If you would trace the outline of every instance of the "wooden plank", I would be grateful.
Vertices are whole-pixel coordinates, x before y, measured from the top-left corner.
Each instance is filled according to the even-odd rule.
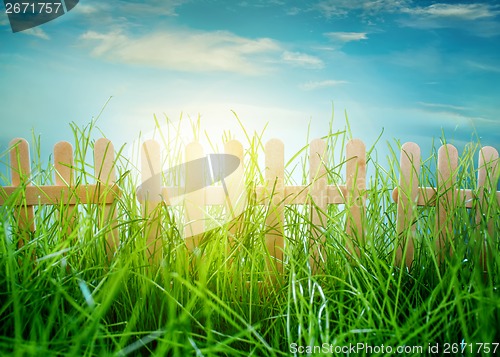
[[[406,267],[410,267],[414,257],[414,244],[416,225],[413,223],[415,218],[414,211],[414,206],[416,205],[419,191],[418,180],[420,171],[421,159],[420,149],[418,145],[409,141],[403,145],[401,149],[400,160],[400,173],[399,188],[402,193],[400,199],[397,200],[397,218],[396,229],[399,237],[401,237],[401,241],[396,250],[396,264],[400,265],[404,260]]]
[[[62,141],[55,144],[54,149],[54,167],[55,185],[63,187],[70,187],[74,186],[73,167],[73,149],[70,143],[65,141]],[[61,201],[63,204],[63,212],[58,212],[59,220],[62,227],[66,227],[66,237],[71,234],[76,220],[77,211],[74,204],[70,204],[69,202]]]
[[[265,238],[266,244],[266,248],[270,256],[267,262],[267,266],[272,278],[280,278],[283,271],[284,233],[284,146],[283,142],[277,139],[272,139],[265,144],[265,164],[266,194],[268,209],[266,221],[267,232]]]
[[[301,205],[308,204],[309,186],[302,185],[302,186],[284,186],[285,205]],[[225,205],[225,194],[223,186],[209,186],[205,188],[205,197],[207,206],[216,205]],[[327,185],[327,204],[345,204],[345,199],[347,195],[347,190],[345,185],[333,186],[335,185]],[[178,197],[185,192],[185,187],[162,187],[161,195],[165,200],[165,205],[170,206],[177,206],[182,205],[182,200],[176,199],[168,201],[167,197]],[[257,186],[254,193],[256,198],[257,204],[265,205],[267,199],[265,186]],[[142,205],[145,200],[142,186],[137,193],[138,200]]]
[[[115,198],[120,195],[120,189],[116,186],[106,186],[91,184],[87,185],[80,185],[72,187],[66,187],[54,185],[38,186],[28,186],[23,189],[27,206],[42,205],[59,205],[62,203],[70,205],[101,203],[110,204],[114,202]],[[5,187],[0,187],[0,206],[9,203],[16,206],[23,204],[22,202],[12,202],[9,198],[22,188],[15,186],[7,186]],[[103,187],[106,190],[106,194],[99,197],[99,194],[103,191]]]
[[[184,211],[185,215],[184,230],[184,235],[188,249],[192,250],[198,246],[201,236],[205,230],[205,189],[192,190],[192,187],[204,187],[206,183],[207,175],[209,169],[207,157],[206,165],[202,167],[194,167],[190,165],[185,165],[186,191],[184,194]],[[195,141],[188,144],[185,150],[185,161],[188,162],[205,157],[204,150],[201,144]]]
[[[476,223],[479,227],[485,219],[487,235],[482,236],[481,248],[479,253],[480,257],[480,264],[483,268],[483,272],[487,273],[488,269],[488,262],[492,257],[492,253],[496,248],[490,244],[496,241],[494,226],[494,218],[491,214],[488,193],[496,191],[498,179],[499,157],[497,150],[490,146],[481,148],[479,156],[477,184],[478,190],[478,205],[476,213]]]
[[[159,143],[153,140],[149,140],[143,143],[141,150],[141,192],[143,216],[146,222],[145,227],[146,250],[151,263],[158,264],[162,258],[162,242],[159,238],[161,235],[161,210],[159,205],[162,199],[161,170],[161,152]],[[163,195],[168,199],[169,195]]]
[[[347,186],[345,185],[340,185],[336,186],[332,185],[328,185],[330,186],[327,186],[328,198],[328,203],[331,204],[345,204],[348,193]],[[363,193],[363,197],[366,197],[366,193],[367,192]]]
[[[448,212],[454,212],[453,208],[456,204],[457,200],[455,193],[455,186],[458,162],[458,151],[453,145],[449,144],[440,147],[438,151],[437,184],[437,189],[439,197],[436,207],[437,211],[435,227],[436,237],[436,242],[435,242],[439,260],[442,261],[446,254],[445,249],[448,244],[450,245],[449,255],[451,254],[453,231],[453,217],[448,215]]]
[[[309,247],[309,262],[313,275],[326,263],[326,254],[324,250],[325,242],[325,237],[323,233],[324,227],[326,227],[327,219],[328,192],[327,187],[328,179],[327,170],[325,164],[327,150],[327,146],[324,140],[317,139],[310,142],[310,156],[309,158],[310,168],[309,172],[310,176],[310,185],[309,189],[311,216]]]
[[[298,204],[302,205],[306,204],[310,204],[309,194],[309,185],[305,186],[303,185],[298,186],[284,186],[284,197],[285,195],[284,201],[285,205],[289,205]]]
[[[419,187],[417,199],[417,206],[428,207],[435,207],[438,199],[437,189],[432,187]],[[471,189],[455,189],[455,196],[460,204],[467,208],[472,208],[477,197]],[[392,197],[395,202],[398,202],[399,196],[399,191],[397,187],[393,191]],[[497,196],[500,205],[500,192]]]
[[[99,193],[99,198],[105,196],[110,195],[115,198],[114,194],[108,189],[115,184],[116,178],[115,170],[114,147],[110,140],[104,138],[100,138],[95,142],[94,149],[94,165],[95,175],[97,179],[97,186]],[[99,229],[109,225],[109,229],[106,235],[106,242],[105,246],[109,261],[111,260],[119,244],[119,235],[117,218],[116,205],[105,202],[98,219]]]
[[[31,187],[31,171],[29,145],[25,139],[20,138],[16,138],[9,143],[10,151],[11,180],[13,186],[20,186]],[[30,238],[29,232],[33,232],[35,230],[33,205],[32,206],[27,199],[22,205],[15,208],[14,210],[14,214],[20,233],[18,244],[18,248],[21,248]]]
[[[365,208],[366,174],[366,149],[364,143],[358,139],[351,139],[346,146],[346,176],[347,198],[347,208],[349,211],[346,221],[346,232],[351,240],[356,240],[360,246],[364,244],[363,219]],[[359,255],[357,247],[351,242],[347,242],[347,247],[352,253],[355,249]]]
[[[244,226],[242,214],[246,206],[247,202],[243,160],[244,158],[244,152],[243,145],[234,139],[225,143],[224,148],[224,152],[227,154],[236,156],[240,160],[240,164],[236,170],[226,178],[222,180],[225,200],[226,214],[228,214],[230,223],[229,229],[230,237],[233,240],[240,233]],[[234,241],[230,241],[228,247],[229,248],[234,245]],[[208,198],[206,204],[208,204]]]
[[[73,186],[73,149],[70,143],[65,141],[61,141],[54,145],[54,152],[55,184],[59,186]]]
[[[284,189],[285,201],[285,205],[294,205],[292,204],[301,205],[308,204],[309,190],[309,186],[299,185],[297,186],[285,186]],[[327,193],[326,199],[328,204],[345,204],[345,200],[347,196],[347,189],[345,185],[333,186],[335,185],[329,185],[326,187]],[[261,186],[257,186],[255,191],[257,203],[265,204],[266,196],[266,191],[265,187]]]
[[[489,203],[487,199],[487,193],[496,191],[496,188],[498,183],[499,155],[496,149],[490,146],[481,148],[479,155],[478,172],[477,182],[478,192],[479,208],[476,213],[476,223],[479,224],[483,219],[483,214],[489,211]],[[492,238],[494,234],[493,230],[494,226],[493,217],[486,217],[487,221],[488,233]]]

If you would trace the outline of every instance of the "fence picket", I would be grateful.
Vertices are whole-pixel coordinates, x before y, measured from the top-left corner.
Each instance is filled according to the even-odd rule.
[[[158,239],[161,235],[162,226],[161,221],[162,214],[159,205],[162,199],[161,164],[161,153],[160,146],[155,140],[149,140],[143,143],[141,153],[141,176],[142,181],[141,190],[143,215],[145,222],[146,250],[148,254],[148,259],[157,264],[162,259],[162,238]],[[169,200],[168,195],[165,199]]]
[[[70,143],[63,141],[55,144],[54,149],[54,165],[55,171],[54,173],[56,186],[69,187],[74,187],[73,166],[73,149]],[[62,224],[62,227],[66,227],[66,235],[69,236],[72,232],[76,216],[75,205],[70,203],[62,197],[61,205],[64,207],[64,215],[59,211],[59,218]]]
[[[414,222],[415,217],[414,212],[414,208],[417,203],[419,188],[419,178],[421,159],[420,148],[416,143],[408,142],[403,145],[401,149],[400,162],[399,197],[397,200],[397,217],[396,230],[401,241],[396,243],[398,243],[396,255],[396,264],[400,265],[404,259],[406,267],[410,267],[414,257],[414,244],[416,225]]]
[[[325,242],[325,236],[322,228],[326,227],[327,220],[328,192],[327,186],[328,182],[327,169],[325,165],[327,145],[324,140],[317,139],[310,142],[310,156],[309,158],[310,168],[309,172],[310,176],[310,187],[309,191],[310,199],[311,224],[310,231],[311,237],[309,243],[309,263],[313,273],[317,272],[319,265],[326,261],[326,253],[324,252]]]
[[[480,262],[484,272],[487,272],[488,268],[488,261],[494,248],[490,246],[489,242],[496,241],[493,217],[490,210],[491,203],[487,198],[487,194],[495,191],[497,186],[499,170],[499,154],[493,147],[488,146],[481,149],[479,155],[477,184],[478,190],[478,206],[476,212],[476,224],[480,224],[483,219],[486,219],[487,234],[490,239],[486,236],[481,243]]]
[[[31,167],[29,145],[25,139],[19,138],[15,138],[9,143],[10,151],[11,174],[12,186],[17,187],[25,185],[26,186],[32,186],[31,181]],[[17,222],[18,228],[20,232],[20,237],[18,243],[18,248],[23,247],[28,241],[30,237],[30,232],[35,231],[34,216],[34,210],[30,202],[22,202],[22,204],[14,208],[14,216]],[[23,201],[26,197],[24,193],[23,193]]]
[[[284,146],[283,142],[277,139],[272,139],[265,144],[265,175],[266,183],[265,187],[266,193],[266,203],[268,206],[266,221],[267,232],[265,238],[266,247],[271,259],[267,261],[267,268],[273,277],[274,272],[281,273],[283,269],[284,235],[284,208],[285,204],[284,187]]]
[[[444,259],[446,246],[449,245],[448,253],[452,255],[453,249],[453,218],[447,212],[454,212],[453,207],[458,203],[458,198],[455,189],[455,185],[457,173],[458,161],[458,151],[452,144],[447,144],[440,147],[438,151],[437,184],[437,192],[439,196],[436,207],[437,212],[435,225],[436,239],[436,247],[440,262]]]
[[[239,142],[235,140],[232,140],[225,143],[224,148],[225,154],[233,155],[239,158],[240,164],[236,170],[227,178],[222,180],[226,200],[225,201],[226,211],[231,218],[231,224],[229,228],[230,236],[233,239],[240,232],[243,227],[243,223],[241,215],[246,204],[244,169],[243,161],[244,153],[243,145]],[[229,242],[231,246],[235,242]]]
[[[351,240],[356,240],[360,246],[364,244],[363,222],[365,203],[366,181],[366,148],[364,143],[358,139],[351,139],[346,146],[346,185],[347,191],[346,208],[350,211],[346,220],[346,232]],[[352,253],[354,249],[359,255],[359,249],[357,245],[347,241],[347,247]]]
[[[186,239],[186,245],[190,251],[197,247],[201,238],[201,234],[205,231],[205,211],[206,199],[205,195],[206,189],[196,189],[201,187],[205,187],[209,169],[207,158],[199,168],[192,165],[185,165],[185,195],[184,206],[185,220],[184,235]],[[203,146],[197,141],[187,144],[185,151],[185,158],[187,163],[197,159],[205,158]]]
[[[116,206],[106,202],[106,196],[116,194],[111,188],[115,184],[116,178],[115,170],[114,147],[110,140],[104,138],[96,140],[94,147],[94,166],[98,187],[97,194],[98,192],[97,202],[103,205],[102,210],[99,215],[98,225],[100,229],[108,225],[109,227],[106,237],[106,251],[108,255],[108,260],[111,260],[119,244],[118,228],[116,224],[117,218]]]

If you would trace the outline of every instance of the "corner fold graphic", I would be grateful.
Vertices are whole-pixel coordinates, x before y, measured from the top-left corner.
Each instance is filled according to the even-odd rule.
[[[9,20],[11,27],[13,33],[19,32],[39,26],[55,19],[63,15],[75,7],[79,2],[79,0],[52,0],[52,2],[27,0],[4,0],[5,10]]]

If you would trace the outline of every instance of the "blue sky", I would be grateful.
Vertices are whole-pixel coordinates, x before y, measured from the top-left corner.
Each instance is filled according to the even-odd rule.
[[[484,144],[500,148],[500,1],[422,1],[400,0],[221,1],[197,0],[108,1],[82,0],[71,12],[53,21],[27,31],[12,33],[4,9],[0,15],[0,142],[2,152],[13,137],[30,137],[32,128],[41,137],[44,150],[49,150],[57,140],[72,140],[69,123],[87,124],[113,96],[97,123],[103,132],[118,144],[132,142],[139,133],[153,130],[153,114],[177,119],[181,113],[195,117],[200,114],[203,125],[211,130],[233,129],[240,140],[245,139],[237,129],[232,111],[237,113],[249,130],[260,130],[269,122],[266,138],[279,137],[294,149],[304,143],[307,126],[311,121],[311,137],[326,135],[333,108],[336,123],[342,127],[347,112],[354,136],[362,138],[369,146],[384,129],[380,148],[384,151],[386,141],[415,141],[425,148],[443,132],[458,147],[471,140],[475,131]]]

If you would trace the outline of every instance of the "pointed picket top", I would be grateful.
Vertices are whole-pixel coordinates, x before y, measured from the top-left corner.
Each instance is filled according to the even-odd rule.
[[[147,140],[142,144],[141,153],[141,172],[140,201],[148,201],[147,205],[154,205],[162,200],[162,184],[161,155],[161,151],[159,143],[154,140]]]
[[[73,177],[73,149],[70,143],[65,141],[61,141],[54,145],[54,156],[55,178],[56,185],[72,186],[74,178]]]
[[[94,149],[94,153],[95,173],[97,178],[99,182],[105,185],[111,185],[115,183],[116,178],[114,166],[115,165],[114,154],[114,147],[112,143],[109,139],[105,138],[100,138],[95,142]]]
[[[10,151],[11,174],[12,186],[18,186],[24,183],[30,185],[29,181],[31,173],[31,166],[30,151],[28,142],[23,138],[15,138],[9,143]]]

